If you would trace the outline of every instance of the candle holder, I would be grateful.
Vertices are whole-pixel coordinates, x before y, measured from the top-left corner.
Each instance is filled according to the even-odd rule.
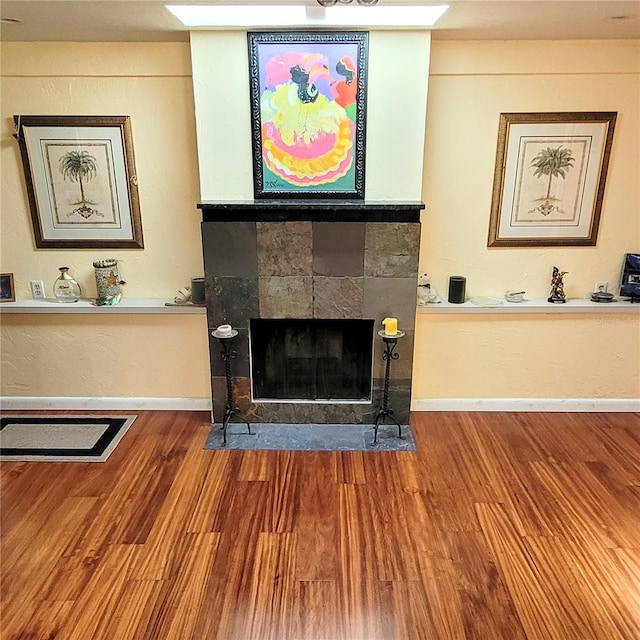
[[[221,357],[225,365],[227,392],[227,402],[222,424],[223,434],[223,446],[227,445],[227,428],[232,417],[237,415],[247,425],[249,434],[251,434],[250,423],[244,418],[240,417],[240,409],[234,406],[232,382],[231,369],[231,361],[237,358],[237,352],[231,349],[232,341],[238,334],[237,330],[231,328],[230,332],[226,332],[222,333],[218,330],[214,330],[211,335],[219,340],[222,348]]]
[[[377,414],[374,425],[374,444],[377,444],[378,431],[380,424],[384,424],[387,417],[397,425],[398,429],[398,438],[402,438],[401,431],[401,425],[393,415],[393,410],[388,407],[388,402],[390,378],[390,361],[399,359],[399,354],[395,352],[398,340],[404,336],[405,332],[398,330],[395,335],[388,335],[385,330],[379,330],[378,335],[382,337],[384,344],[384,350],[382,357],[385,362],[385,374],[382,404]]]

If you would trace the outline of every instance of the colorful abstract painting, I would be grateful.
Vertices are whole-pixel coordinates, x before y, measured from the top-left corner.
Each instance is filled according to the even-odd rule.
[[[364,198],[366,70],[368,34],[363,32],[319,33],[248,33],[254,169],[254,198]]]

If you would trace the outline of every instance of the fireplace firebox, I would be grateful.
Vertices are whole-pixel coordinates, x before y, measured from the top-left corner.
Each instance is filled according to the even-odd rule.
[[[370,402],[372,391],[373,320],[365,319],[252,319],[250,323],[250,352],[252,395],[253,401],[335,401]]]

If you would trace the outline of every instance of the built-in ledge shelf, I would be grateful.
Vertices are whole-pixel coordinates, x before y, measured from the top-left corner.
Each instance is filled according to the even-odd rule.
[[[596,303],[586,299],[569,299],[563,304],[555,304],[547,302],[546,299],[533,299],[518,303],[511,303],[504,301],[502,305],[494,306],[484,306],[475,304],[469,301],[459,304],[445,302],[435,303],[417,307],[417,314],[592,314],[596,313],[603,314],[640,314],[640,304],[627,301],[619,301],[607,303]]]
[[[502,305],[493,307],[477,305],[468,301],[462,304],[444,302],[417,307],[417,313],[422,314],[590,314],[596,313],[613,314],[629,314],[640,315],[640,304],[623,301],[608,303],[595,303],[585,299],[572,299],[563,304],[552,304],[543,299],[534,299],[519,303],[509,303],[505,301]],[[65,313],[150,314],[206,314],[206,307],[188,304],[178,305],[169,300],[160,298],[147,298],[135,299],[124,298],[115,306],[97,306],[89,300],[81,300],[75,303],[59,303],[55,300],[19,299],[14,302],[1,303],[0,314],[9,313]]]
[[[80,300],[74,303],[60,303],[51,299],[40,300],[36,299],[19,299],[14,302],[8,302],[0,304],[0,314],[10,313],[67,314],[93,314],[97,313],[114,314],[205,314],[206,310],[204,306],[189,305],[174,305],[170,300],[159,298],[122,298],[118,304],[113,306],[97,306],[89,300]],[[168,307],[166,303],[172,303]]]

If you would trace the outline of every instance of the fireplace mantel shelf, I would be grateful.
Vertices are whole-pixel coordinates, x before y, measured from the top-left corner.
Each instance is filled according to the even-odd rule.
[[[315,200],[292,200],[275,200],[201,201],[197,206],[202,210],[203,222],[299,221],[328,222],[386,222],[409,223],[420,222],[420,212],[426,207],[422,201],[396,201],[336,200],[319,199]]]

